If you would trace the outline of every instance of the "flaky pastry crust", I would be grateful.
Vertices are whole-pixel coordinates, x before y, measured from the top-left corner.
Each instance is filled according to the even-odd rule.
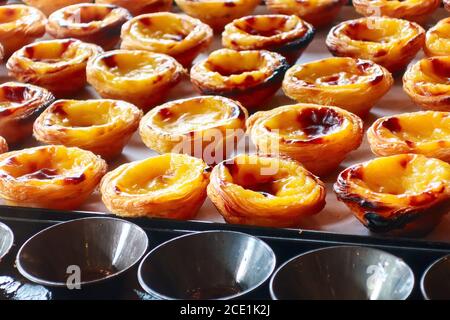
[[[367,115],[370,110],[389,90],[393,84],[393,78],[390,72],[383,67],[369,60],[364,60],[345,57],[334,57],[307,63],[294,65],[291,69],[288,70],[283,81],[282,87],[285,94],[298,102],[337,106],[363,117]]]
[[[195,1],[189,0],[175,0],[178,7],[190,16],[199,19],[210,26],[216,31],[222,31],[225,25],[238,18],[251,14],[260,3],[260,0],[199,0]]]
[[[83,203],[96,187],[107,170],[106,162],[92,153],[78,148],[69,148],[51,145],[14,151],[0,155],[0,197],[4,199],[7,204],[22,206],[66,210],[73,210]]]
[[[48,34],[55,38],[61,39],[68,38],[75,38],[85,42],[97,44],[106,50],[114,48],[120,39],[121,26],[132,17],[126,9],[113,5],[101,4],[83,3],[65,7],[53,13],[49,16],[46,28]]]
[[[172,0],[95,0],[95,3],[102,4],[110,4],[118,6],[125,8],[130,11],[133,16],[137,16],[143,14],[164,11],[170,11],[172,7]]]
[[[374,159],[364,163],[355,165],[343,171],[339,176],[334,188],[339,200],[345,203],[361,223],[374,232],[378,232],[418,236],[430,232],[440,221],[443,215],[449,211],[450,199],[450,165],[440,160],[426,157],[422,155],[403,154]]]
[[[225,26],[225,30],[222,34],[222,45],[227,48],[240,51],[243,50],[267,50],[276,52],[282,54],[290,64],[294,64],[313,39],[315,32],[314,28],[308,23],[294,15],[281,15],[272,14],[270,15],[252,15],[237,19]]]
[[[26,4],[37,8],[41,11],[46,15],[48,16],[55,11],[64,7],[75,4],[90,2],[92,2],[93,1],[81,0],[21,0]]]
[[[255,50],[237,51],[229,49],[220,49],[211,53],[208,58],[194,65],[190,70],[191,81],[202,94],[209,95],[218,95],[225,96],[240,102],[247,108],[259,107],[275,94],[277,90],[281,87],[281,83],[285,73],[289,66],[285,58],[277,53],[264,50]]]
[[[363,130],[362,120],[356,115],[338,107],[325,106],[312,104],[297,104],[279,107],[268,111],[257,112],[248,119],[247,126],[251,139],[261,153],[275,155],[279,154],[289,157],[298,161],[314,174],[321,176],[327,175],[334,171],[344,159],[348,153],[358,148],[362,142]]]
[[[450,56],[441,56],[437,57],[425,58],[410,66],[403,76],[403,88],[404,90],[412,100],[415,103],[423,108],[438,111],[450,111]]]
[[[36,119],[54,100],[54,96],[46,89],[31,85],[15,82],[7,82],[0,85],[0,134],[11,146],[19,143],[31,136],[33,124]]]
[[[9,59],[6,65],[9,75],[15,78],[19,81],[36,85],[43,87],[47,89],[57,96],[65,96],[76,92],[82,89],[86,84],[86,66],[89,59],[102,52],[102,48],[92,44],[85,43],[75,39],[63,39],[61,40],[50,40],[33,43],[26,46],[15,52]]]
[[[168,93],[180,80],[185,71],[183,67],[173,58],[167,55],[137,50],[115,50],[98,55],[93,59],[89,61],[87,68],[87,80],[103,98],[111,99],[124,100],[129,102],[139,107],[145,111],[161,103],[166,97]]]
[[[45,25],[47,20],[44,14],[39,10],[29,6],[17,4],[18,5],[8,5],[0,6],[0,41],[4,48],[4,54],[7,58],[13,53],[22,47],[32,42],[36,39],[43,36],[45,33]]]
[[[425,41],[425,31],[420,25],[406,20],[384,17],[367,17],[343,22],[332,28],[327,37],[326,44],[331,53],[336,56],[344,56],[371,60],[383,66],[393,73],[404,70],[409,63],[422,48]]]
[[[229,153],[234,151],[239,138],[243,135],[248,114],[247,110],[239,103],[228,98],[217,96],[201,96],[168,102],[151,110],[141,121],[139,130],[141,138],[148,147],[160,153],[175,152],[184,153],[201,158],[210,165],[223,161]]]
[[[209,175],[206,164],[200,159],[181,154],[165,154],[143,160],[125,164],[110,172],[103,179],[100,186],[103,202],[112,213],[125,217],[153,217],[185,220],[194,218],[206,197],[206,187],[209,181]]]
[[[353,0],[353,5],[357,12],[365,16],[385,16],[413,21],[422,24],[424,24],[432,13],[440,6],[440,0],[366,0]]]
[[[267,0],[266,4],[269,10],[273,12],[278,13],[298,16],[312,24],[317,28],[321,28],[330,24],[335,20],[343,6],[347,4],[348,0],[305,0],[301,1],[293,0]]]
[[[273,157],[241,154],[216,166],[212,171],[208,188],[208,196],[228,223],[276,227],[299,227],[305,219],[319,212],[325,206],[325,188],[323,183],[297,162],[293,160]]]
[[[121,154],[124,147],[137,129],[142,115],[142,111],[133,105],[123,101],[99,99],[100,100],[59,100],[55,102],[44,111],[37,119],[34,124],[33,131],[37,140],[48,144],[60,144],[69,147],[77,147],[91,151],[106,160],[110,160]]]
[[[440,159],[450,163],[450,112],[425,111],[423,112],[417,112],[407,113],[381,118],[374,122],[367,132],[368,140],[371,148],[374,153],[380,156],[384,156],[409,153],[422,154],[426,156]]]
[[[178,14],[166,12],[157,13],[141,15],[132,19],[123,26],[121,36],[122,40],[121,49],[138,50],[145,50],[153,52],[163,53],[173,57],[185,67],[189,67],[198,54],[208,47],[212,43],[213,31],[209,26],[196,19],[183,14]]]

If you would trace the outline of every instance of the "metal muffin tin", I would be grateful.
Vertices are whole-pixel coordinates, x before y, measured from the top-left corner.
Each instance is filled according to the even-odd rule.
[[[361,252],[376,252],[381,251],[400,259],[411,268],[414,278],[414,287],[408,299],[424,299],[420,289],[420,280],[427,269],[434,262],[450,253],[450,243],[428,243],[423,241],[386,238],[365,237],[331,234],[319,232],[287,230],[206,223],[173,221],[161,219],[133,219],[132,222],[138,225],[148,234],[150,252],[159,246],[164,247],[171,243],[173,239],[195,233],[220,229],[235,232],[239,232],[254,236],[265,242],[275,254],[278,268],[288,261],[298,256],[312,251],[318,252],[323,251],[330,247],[345,246],[355,247]],[[14,266],[18,248],[37,232],[61,222],[89,216],[89,214],[72,214],[63,212],[35,209],[28,209],[11,207],[0,213],[0,220],[10,227],[16,235],[15,248],[8,254],[0,265],[0,299],[109,299],[159,299],[164,298],[151,291],[147,292],[143,289],[138,280],[138,266],[136,265],[125,272],[119,277],[95,286],[86,286],[79,290],[70,290],[41,285],[31,282],[22,276]],[[271,299],[269,281],[263,281],[257,290],[250,290],[245,292],[236,292],[236,299],[242,293],[246,299]],[[230,295],[222,298],[234,298]],[[335,298],[350,298],[345,296]],[[270,266],[270,257],[268,261]],[[387,296],[382,298],[391,298]]]

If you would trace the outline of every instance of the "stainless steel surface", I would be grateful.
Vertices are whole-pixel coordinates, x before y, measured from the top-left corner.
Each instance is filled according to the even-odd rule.
[[[245,296],[258,288],[269,279],[276,265],[276,257],[271,248],[263,241],[255,237],[243,233],[227,231],[208,231],[179,237],[162,244],[154,249],[144,258],[139,267],[138,276],[139,282],[144,289],[153,296],[160,299],[232,299]]]
[[[23,244],[17,255],[16,262],[18,270],[23,276],[32,281],[46,286],[67,287],[67,279],[73,285],[79,281],[81,286],[95,283],[115,277],[127,270],[137,263],[146,252],[148,245],[148,238],[145,232],[138,226],[124,220],[100,217],[94,217],[69,221],[48,228],[38,233]],[[76,279],[78,269],[82,281]]]
[[[421,287],[422,293],[425,299],[430,300],[450,300],[450,254],[433,263],[425,272],[421,280]]]
[[[310,299],[383,300],[403,300],[408,298],[414,288],[414,276],[412,270],[403,260],[383,251],[371,248],[351,246],[336,246],[312,251],[293,258],[280,267],[275,273],[270,282],[270,290],[272,298],[276,300],[288,299],[293,300]]]
[[[14,241],[14,237],[13,233],[9,227],[4,224],[0,222],[0,260],[8,253],[12,246]]]

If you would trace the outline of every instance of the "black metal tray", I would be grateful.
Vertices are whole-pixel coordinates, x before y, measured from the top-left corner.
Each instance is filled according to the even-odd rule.
[[[410,299],[422,299],[419,284],[424,271],[434,261],[450,252],[450,244],[403,239],[384,238],[342,235],[322,232],[291,230],[240,226],[211,223],[187,222],[174,221],[161,219],[129,219],[133,222],[141,226],[147,233],[149,237],[149,250],[165,241],[184,234],[209,230],[231,230],[243,232],[257,236],[270,245],[276,254],[278,266],[296,255],[315,249],[336,245],[356,245],[372,247],[384,250],[403,258],[415,273],[415,287]],[[137,268],[133,268],[122,277],[99,287],[71,291],[58,289],[48,288],[31,283],[21,276],[15,267],[15,257],[19,248],[26,240],[37,232],[54,224],[72,219],[92,216],[88,213],[70,213],[38,209],[11,207],[3,207],[0,212],[0,221],[9,226],[14,232],[15,240],[13,248],[0,264],[0,300],[57,299],[124,299],[143,300],[154,299],[140,288],[137,279]],[[258,299],[270,299],[267,283],[259,296],[253,296]]]

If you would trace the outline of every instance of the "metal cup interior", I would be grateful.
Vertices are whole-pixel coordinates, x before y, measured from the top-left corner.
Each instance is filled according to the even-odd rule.
[[[421,287],[422,293],[425,299],[430,300],[450,300],[450,254],[433,263],[425,272],[421,280]]]
[[[148,245],[148,238],[144,230],[134,224],[124,220],[102,217],[96,217],[69,221],[48,228],[38,233],[23,244],[16,257],[16,263],[19,271],[23,276],[32,281],[43,285],[57,287],[67,287],[68,283],[81,286],[95,283],[115,277],[129,269],[139,261],[146,252]]]
[[[412,270],[402,259],[383,251],[371,248],[351,246],[336,246],[312,251],[293,258],[280,267],[271,279],[270,288],[272,298],[276,300],[338,300],[403,300],[409,298],[414,286],[414,276]]]
[[[204,300],[209,299],[233,299],[247,295],[267,281],[275,268],[276,258],[272,249],[263,241],[255,237],[238,232],[220,231],[209,231],[179,237],[162,244],[150,252],[141,262],[138,273],[139,282],[146,292],[156,298],[169,300],[174,299]]]
[[[14,236],[12,231],[9,227],[4,224],[0,222],[0,261],[10,250],[13,244],[14,240]]]

